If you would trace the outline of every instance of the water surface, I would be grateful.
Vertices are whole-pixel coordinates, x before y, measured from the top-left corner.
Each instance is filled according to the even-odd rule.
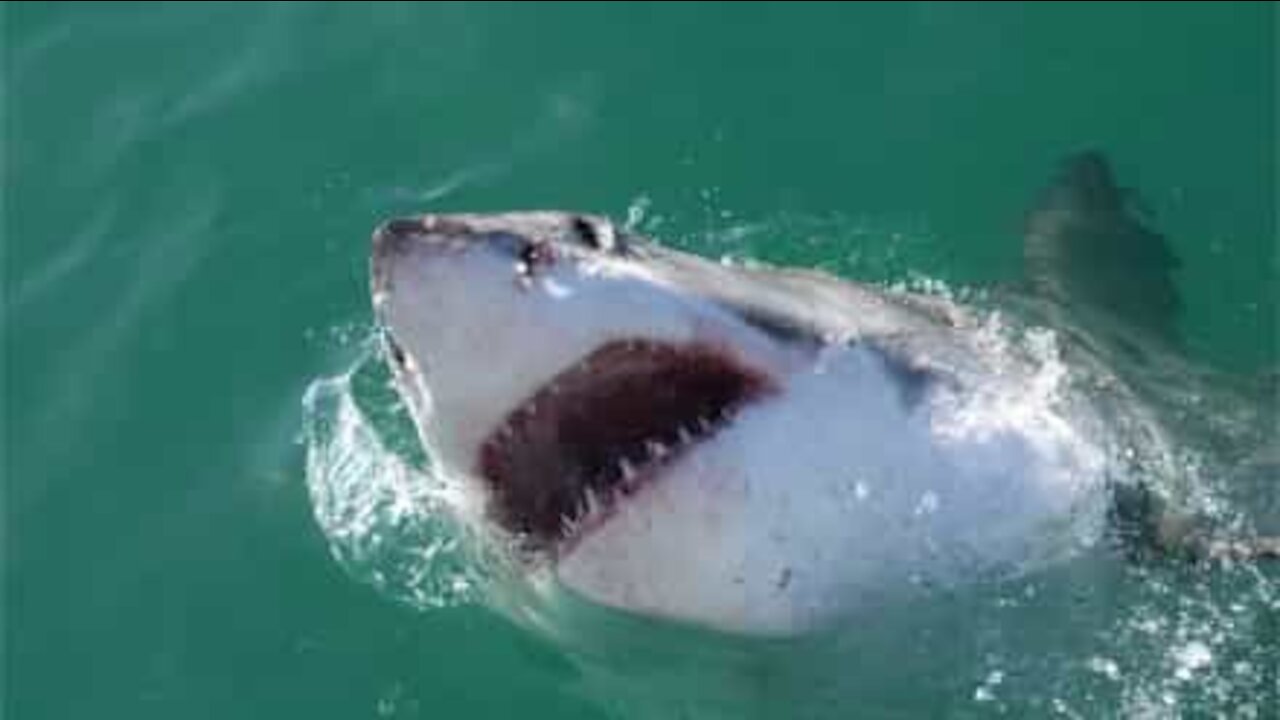
[[[5,487],[5,716],[17,718],[488,717],[592,718],[635,715],[702,687],[724,689],[733,708],[746,696],[765,718],[800,714],[790,701],[809,695],[811,715],[857,716],[859,689],[904,716],[1200,717],[1265,715],[1277,702],[1275,579],[1244,573],[1218,585],[1188,577],[1048,579],[1049,587],[1093,587],[1079,599],[1038,595],[1005,613],[993,602],[1009,589],[922,610],[933,622],[891,617],[866,640],[869,648],[907,647],[886,690],[876,653],[819,647],[805,663],[692,639],[690,659],[638,687],[466,601],[422,611],[345,572],[315,516],[306,484],[302,397],[313,382],[351,368],[369,331],[366,261],[368,231],[385,216],[412,211],[556,206],[640,217],[662,240],[710,254],[733,252],[885,281],[930,278],[958,288],[1017,277],[1021,215],[1061,154],[1086,146],[1105,148],[1185,262],[1177,277],[1187,305],[1181,325],[1195,359],[1244,374],[1276,363],[1280,279],[1276,217],[1276,6],[1267,3],[951,4],[926,2],[846,5],[456,4],[6,4],[2,12]],[[930,692],[915,691],[912,672],[952,678]],[[633,676],[663,669],[638,654]]]

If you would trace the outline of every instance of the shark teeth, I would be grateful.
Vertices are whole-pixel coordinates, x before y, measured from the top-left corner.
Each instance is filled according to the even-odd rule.
[[[564,537],[569,538],[579,536],[587,529],[600,523],[617,508],[618,492],[614,490],[606,488],[599,489],[587,486],[583,492],[574,512],[562,515],[560,525]]]
[[[746,364],[724,348],[695,343],[679,344],[637,339],[609,341],[547,381],[538,391],[514,408],[481,444],[474,463],[489,489],[489,508],[501,525],[536,548],[554,550],[593,528],[614,512],[622,497],[635,495],[660,476],[663,468],[727,425],[740,407],[770,394],[777,388],[771,376]]]
[[[581,480],[582,489],[579,498],[560,516],[559,533],[562,539],[576,538],[598,525],[616,511],[621,500],[634,495],[644,486],[646,479],[660,467],[674,461],[681,453],[717,431],[731,418],[732,413],[717,413],[712,417],[698,416],[654,438],[643,440],[638,450],[621,457],[606,470]],[[558,384],[552,382],[541,392],[542,401],[528,401],[512,419],[498,428],[493,434],[500,442],[511,442],[518,434],[520,423],[532,421],[542,407],[552,404],[551,399],[564,392]]]
[[[604,506],[595,489],[587,487],[584,493],[583,507],[584,515],[588,517],[599,514]]]

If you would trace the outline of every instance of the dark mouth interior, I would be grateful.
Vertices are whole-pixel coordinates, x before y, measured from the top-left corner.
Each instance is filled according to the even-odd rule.
[[[743,405],[766,394],[772,384],[763,373],[743,366],[723,351],[704,345],[674,345],[644,341],[620,341],[606,344],[552,380],[506,419],[481,446],[478,470],[491,486],[494,515],[503,526],[541,547],[552,546],[574,534],[574,526],[588,516],[609,512],[620,496],[631,494],[654,475],[654,470],[723,427]]]

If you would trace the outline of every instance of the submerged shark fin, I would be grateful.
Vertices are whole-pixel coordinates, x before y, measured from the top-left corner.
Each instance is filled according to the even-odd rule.
[[[1142,330],[1170,343],[1177,344],[1177,320],[1181,305],[1173,276],[1180,263],[1163,237],[1144,224],[1141,210],[1132,193],[1118,186],[1108,161],[1100,152],[1088,151],[1068,156],[1027,217],[1024,238],[1024,259],[1027,281],[1034,292],[1069,311],[1107,316],[1124,328]]]
[[[1024,238],[1025,280],[1033,294],[1048,301],[1058,311],[1108,320],[1104,335],[1132,350],[1132,333],[1142,334],[1176,348],[1181,345],[1177,330],[1181,302],[1173,276],[1180,264],[1164,237],[1148,226],[1148,215],[1132,191],[1119,187],[1107,158],[1094,150],[1068,156],[1027,217]],[[1140,557],[1181,558],[1194,561],[1280,561],[1280,535],[1236,535],[1216,529],[1212,521],[1175,507],[1143,483],[1114,485],[1110,518],[1128,552]]]
[[[1141,484],[1114,487],[1111,510],[1112,527],[1117,531],[1127,553],[1134,558],[1179,558],[1195,562],[1218,561],[1280,561],[1280,536],[1256,535],[1227,535],[1212,530],[1212,523],[1205,518],[1188,514],[1174,509],[1148,487]]]

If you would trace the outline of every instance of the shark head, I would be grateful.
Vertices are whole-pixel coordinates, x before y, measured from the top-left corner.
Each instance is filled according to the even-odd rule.
[[[969,558],[1008,562],[1022,551],[1028,527],[1063,515],[1084,486],[1070,438],[1035,435],[1037,419],[1001,420],[972,431],[944,409],[962,375],[941,360],[960,353],[953,318],[935,306],[908,303],[816,275],[735,267],[662,248],[595,216],[556,212],[408,217],[386,222],[373,234],[372,287],[388,359],[430,455],[482,501],[484,523],[540,560],[562,587],[605,606],[736,632],[789,635],[827,619],[856,598],[935,566],[967,573]],[[893,347],[904,336],[928,352]]]
[[[585,531],[576,527],[609,512],[621,496],[634,493],[703,440],[724,429],[743,408],[766,400],[798,358],[722,307],[697,296],[672,291],[636,257],[642,251],[601,218],[553,213],[432,217],[390,222],[374,234],[375,303],[398,376],[415,398],[415,411],[430,449],[452,469],[474,475],[485,483],[495,521],[533,546],[559,552]]]

